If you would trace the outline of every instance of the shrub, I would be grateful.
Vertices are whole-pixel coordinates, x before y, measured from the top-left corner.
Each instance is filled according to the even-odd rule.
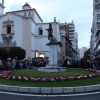
[[[20,47],[11,47],[9,51],[9,57],[13,58],[12,59],[16,56],[17,56],[17,59],[20,60],[24,59],[26,54],[26,51]]]
[[[8,55],[8,53],[7,49],[3,48],[0,48],[0,57],[2,60],[7,59]]]

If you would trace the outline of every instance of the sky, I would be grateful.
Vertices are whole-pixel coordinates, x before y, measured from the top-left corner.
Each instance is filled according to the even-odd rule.
[[[93,0],[26,0],[26,1],[24,0],[3,0],[5,1],[4,6],[5,6],[4,13],[11,11],[22,10],[22,6],[27,2],[28,2],[29,5],[30,3],[31,8],[35,8],[38,13],[42,19],[44,23],[45,22],[52,22],[54,21],[54,17],[56,17],[56,21],[61,23],[65,23],[65,22],[69,23],[73,20],[75,27],[75,31],[77,32],[78,36],[78,48],[84,47],[88,47],[89,49],[90,45],[90,41],[91,31],[93,16]],[[2,3],[2,0],[1,1]]]

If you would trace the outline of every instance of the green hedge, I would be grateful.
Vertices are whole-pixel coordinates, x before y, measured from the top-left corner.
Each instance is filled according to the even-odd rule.
[[[3,61],[4,60],[10,57],[11,57],[12,60],[16,55],[17,57],[17,59],[20,60],[24,59],[26,54],[26,51],[20,47],[10,47],[10,49],[8,51],[6,48],[2,48],[1,46],[0,51],[0,57]]]
[[[9,57],[13,58],[12,59],[16,56],[17,56],[17,59],[20,60],[24,59],[26,54],[26,51],[20,47],[11,47],[9,51]]]
[[[4,48],[0,48],[0,58],[3,60],[7,58],[8,58],[8,50]]]

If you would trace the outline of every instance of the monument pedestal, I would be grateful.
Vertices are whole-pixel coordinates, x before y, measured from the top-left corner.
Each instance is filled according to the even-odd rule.
[[[54,43],[56,42],[51,42],[47,44],[45,44],[49,46],[49,64],[45,66],[47,67],[44,67],[38,68],[38,71],[49,72],[56,72],[67,71],[67,67],[61,67],[57,66],[58,58],[57,49],[57,45],[59,45],[59,42]]]
[[[66,72],[67,71],[67,67],[59,67],[55,66],[57,67],[50,66],[48,67],[44,67],[38,68],[38,71],[47,72],[63,72],[61,71]]]
[[[49,45],[49,62],[50,66],[46,66],[46,67],[50,67],[51,66],[52,67],[53,66],[57,66],[58,57],[57,56],[57,44],[53,44]]]

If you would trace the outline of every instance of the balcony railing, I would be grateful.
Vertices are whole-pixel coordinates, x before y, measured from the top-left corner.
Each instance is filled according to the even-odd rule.
[[[69,33],[69,37],[74,37],[74,35],[70,35]]]
[[[12,36],[16,33],[10,33],[8,34],[1,34],[1,36]]]
[[[94,11],[99,12],[100,12],[100,9],[97,9]]]

